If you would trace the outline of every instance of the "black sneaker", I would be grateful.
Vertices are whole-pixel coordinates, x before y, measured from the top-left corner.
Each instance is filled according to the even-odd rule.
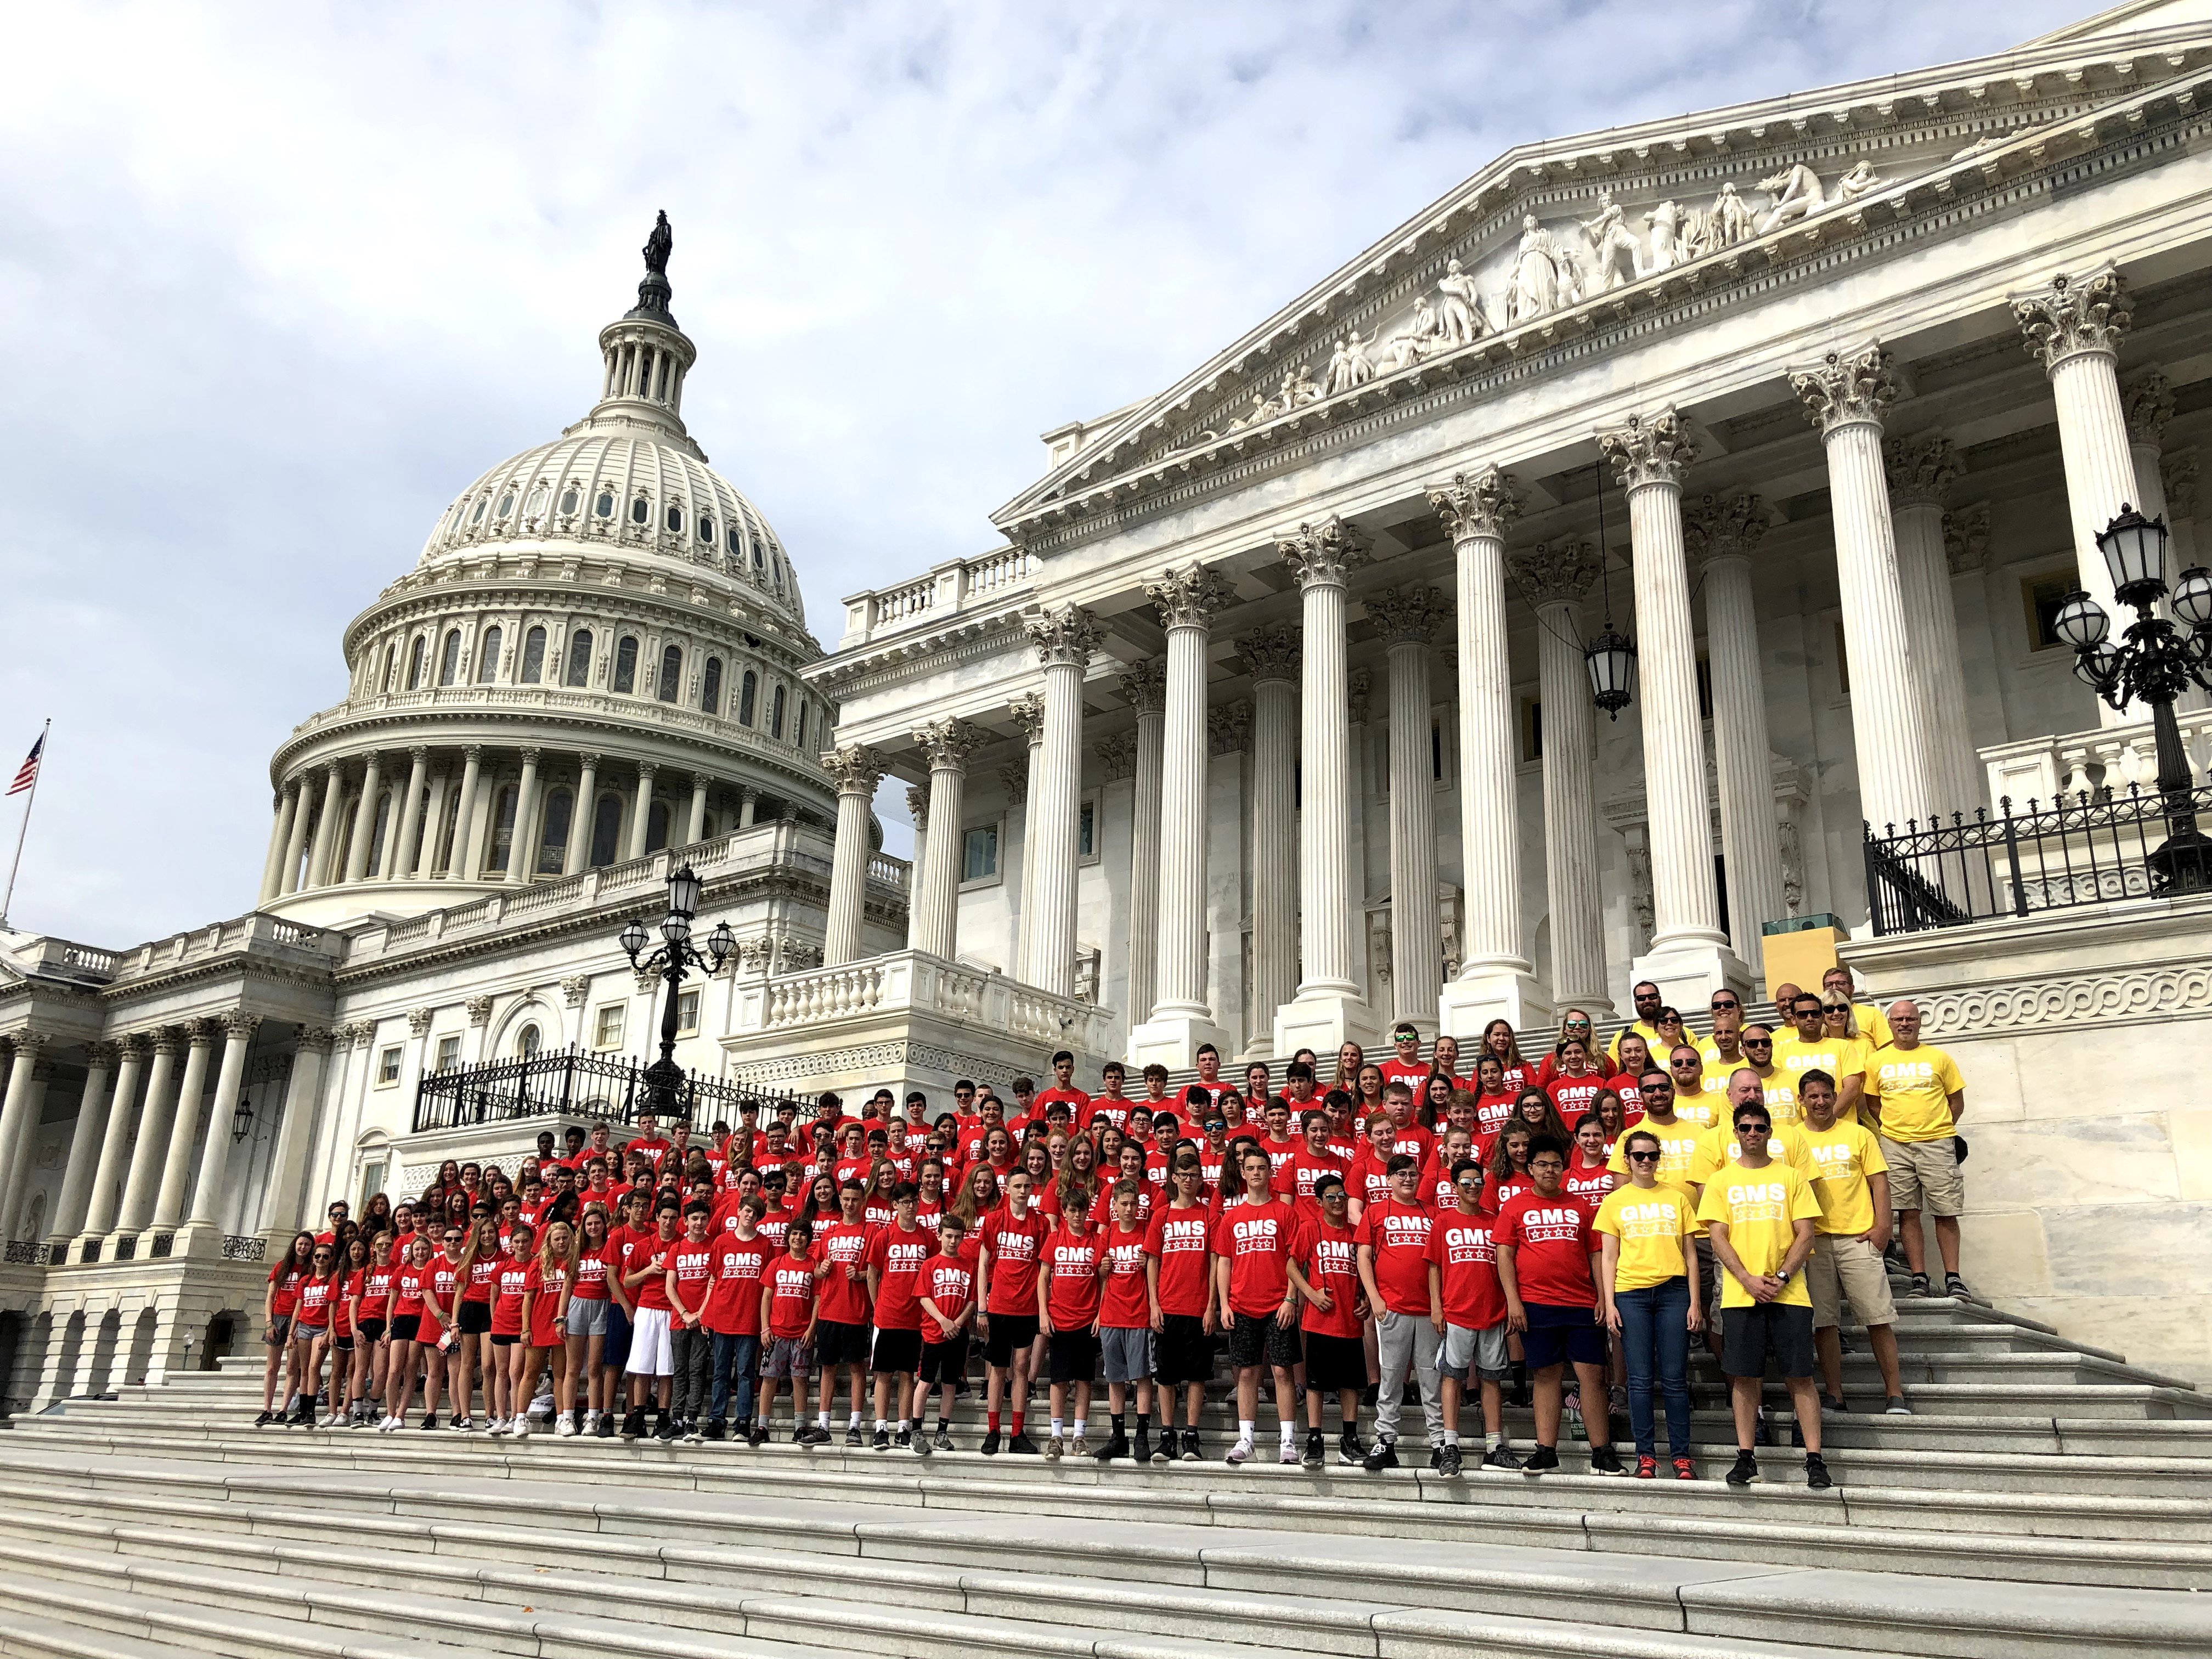
[[[1362,1443],[1356,1431],[1346,1430],[1340,1435],[1339,1443],[1338,1461],[1341,1466],[1358,1466],[1364,1461],[1367,1449]]]
[[[759,1423],[753,1426],[748,1437],[748,1443],[750,1447],[757,1448],[768,1443],[769,1432],[766,1423]]]
[[[1793,1449],[1804,1449],[1806,1444],[1802,1425],[1793,1421],[1790,1436],[1790,1444]]]
[[[1361,1466],[1365,1472],[1373,1473],[1400,1468],[1394,1438],[1378,1437],[1364,1459]]]
[[[596,1437],[602,1438],[613,1437],[617,1431],[617,1420],[611,1411],[602,1413],[597,1426]]]
[[[711,1419],[703,1429],[702,1438],[708,1442],[718,1443],[724,1440],[727,1432],[726,1422],[721,1419]],[[739,1438],[743,1437],[742,1426],[739,1431]]]
[[[1911,1274],[1909,1280],[1908,1295],[1915,1298],[1927,1298],[1930,1294],[1929,1275],[1923,1273]]]
[[[1327,1462],[1327,1443],[1323,1431],[1317,1427],[1309,1430],[1301,1462],[1304,1466],[1310,1468],[1321,1468]]]
[[[1486,1451],[1481,1465],[1483,1468],[1507,1471],[1519,1471],[1523,1466],[1522,1460],[1508,1448],[1499,1446],[1491,1448]]]
[[[646,1432],[645,1413],[641,1410],[629,1412],[623,1419],[620,1427],[620,1437],[625,1441],[634,1441],[644,1436]]]
[[[988,1430],[985,1435],[979,1447],[980,1453],[987,1456],[997,1455],[1000,1450],[1001,1440],[1000,1432],[996,1430]]]
[[[873,1431],[870,1443],[872,1449],[879,1452],[888,1450],[890,1445],[890,1435],[886,1429],[878,1429]],[[854,1429],[848,1431],[847,1440],[848,1445],[857,1445],[859,1431]]]
[[[1006,1448],[1009,1454],[1035,1455],[1039,1455],[1039,1449],[1029,1438],[1024,1432],[1016,1432],[1010,1437]]]
[[[1113,1431],[1106,1442],[1091,1454],[1095,1461],[1102,1464],[1118,1459],[1129,1457],[1132,1454],[1132,1447],[1124,1432]]]
[[[438,1426],[438,1414],[434,1412],[426,1413],[420,1425],[422,1430],[435,1430]]]
[[[1133,1461],[1140,1464],[1150,1463],[1157,1455],[1162,1461],[1166,1461],[1167,1452],[1155,1453],[1150,1443],[1150,1427],[1148,1420],[1139,1422],[1132,1454]]]
[[[1622,1464],[1613,1447],[1610,1443],[1590,1450],[1589,1461],[1590,1473],[1601,1475],[1625,1476],[1627,1472]]]
[[[1428,1454],[1427,1467],[1431,1473],[1439,1470],[1441,1445],[1431,1445]]]
[[[1754,1446],[1771,1447],[1774,1443],[1771,1430],[1762,1410],[1755,1420],[1754,1431]]]
[[[1455,1443],[1446,1443],[1438,1449],[1437,1472],[1444,1478],[1458,1478],[1462,1473],[1462,1454],[1461,1447]]]
[[[1963,1279],[1956,1273],[1947,1273],[1945,1293],[1948,1297],[1962,1299],[1969,1299],[1971,1294]]]
[[[1180,1461],[1188,1462],[1198,1462],[1202,1458],[1199,1434],[1194,1427],[1186,1427],[1182,1432]]]
[[[1731,1487],[1741,1488],[1747,1486],[1759,1479],[1760,1471],[1754,1452],[1751,1449],[1739,1449],[1735,1462],[1725,1477],[1726,1483]]]
[[[1538,1444],[1522,1465],[1521,1472],[1526,1475],[1539,1475],[1547,1471],[1557,1470],[1560,1466],[1556,1448]]]
[[[672,1443],[678,1439],[682,1432],[677,1419],[665,1413],[660,1419],[653,1436],[654,1440],[662,1443]]]
[[[865,1443],[862,1431],[856,1424],[848,1427],[845,1436],[845,1445],[849,1448],[859,1449]]]
[[[1834,1482],[1820,1453],[1808,1453],[1805,1462],[1808,1488],[1817,1491],[1824,1491],[1832,1488]]]
[[[899,1449],[908,1449],[915,1442],[917,1437],[912,1431],[903,1427],[896,1431],[893,1438],[893,1445]]]
[[[272,1411],[265,1409],[258,1413],[253,1422],[253,1426],[258,1428],[268,1425],[272,1420],[275,1414]]]

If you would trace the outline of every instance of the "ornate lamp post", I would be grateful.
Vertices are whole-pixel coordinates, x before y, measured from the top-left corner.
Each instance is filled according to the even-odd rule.
[[[1601,478],[1597,493],[1597,550],[1606,617],[1603,630],[1583,651],[1591,684],[1594,705],[1614,721],[1632,700],[1636,674],[1637,650],[1633,641],[1615,629],[1610,605],[1609,574],[1606,568],[1606,541],[1603,510],[1603,489]]]
[[[678,1026],[678,988],[693,968],[711,975],[719,971],[735,949],[734,935],[726,921],[718,924],[708,936],[703,954],[691,941],[692,925],[697,911],[702,884],[687,862],[668,877],[669,912],[659,926],[663,945],[643,956],[650,934],[642,921],[632,918],[617,939],[635,971],[658,973],[666,983],[666,996],[659,1034],[659,1058],[645,1070],[645,1109],[662,1116],[674,1116],[684,1073],[672,1058]]]
[[[2192,683],[2212,690],[2212,574],[2201,566],[2185,571],[2172,592],[2172,610],[2189,628],[2188,635],[2153,611],[2169,592],[2164,573],[2168,531],[2161,519],[2146,519],[2124,502],[2121,512],[2095,539],[2112,576],[2116,599],[2137,612],[2117,646],[2107,642],[2111,618],[2085,591],[2069,595],[2054,621],[2055,632],[2076,652],[2075,675],[2117,709],[2137,699],[2151,706],[2158,766],[2156,782],[2168,823],[2168,837],[2146,860],[2155,891],[2194,891],[2212,888],[2212,841],[2197,830],[2192,776],[2172,708],[2176,697]]]

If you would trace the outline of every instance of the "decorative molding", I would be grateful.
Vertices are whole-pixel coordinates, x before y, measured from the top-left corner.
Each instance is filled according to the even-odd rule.
[[[466,999],[465,1007],[469,1024],[472,1027],[480,1027],[489,1024],[493,1006],[493,998],[487,994],[477,994]]]
[[[963,769],[969,757],[990,735],[968,720],[948,717],[915,729],[914,742],[921,749],[931,769]]]
[[[2088,351],[2115,357],[2118,341],[2131,322],[2132,303],[2117,267],[2109,264],[2078,281],[2061,271],[2044,289],[2011,298],[2011,309],[2025,337],[2026,348],[2040,360],[2047,372],[2053,371],[2069,358]]]
[[[1120,690],[1139,715],[1164,714],[1166,672],[1164,658],[1153,658],[1131,665],[1119,675]]]
[[[408,1012],[406,1017],[410,1033],[419,1038],[427,1031],[434,1016],[434,1010],[428,1007],[420,1007]]]
[[[1809,419],[1825,436],[1849,426],[1868,423],[1880,427],[1886,411],[1900,393],[1892,356],[1877,341],[1849,352],[1829,350],[1817,368],[1790,373],[1789,381]]]
[[[298,1030],[295,1048],[301,1052],[315,1052],[327,1055],[334,1047],[337,1033],[328,1027],[315,1025],[303,1025]]]
[[[1507,556],[1507,568],[1526,600],[1535,609],[1559,603],[1577,604],[1602,573],[1602,559],[1594,542],[1571,538],[1533,545]]]
[[[1216,757],[1243,752],[1249,745],[1252,709],[1249,702],[1240,700],[1226,706],[1209,709],[1207,716],[1209,753]]]
[[[1024,1068],[908,1040],[894,1040],[735,1066],[731,1073],[733,1083],[762,1086],[802,1079],[820,1079],[851,1073],[896,1073],[907,1063],[1004,1087]]]
[[[234,1011],[219,1016],[218,1020],[226,1038],[249,1042],[262,1022],[263,1017],[257,1013]]]
[[[1238,641],[1237,649],[1255,684],[1274,681],[1297,681],[1301,674],[1303,632],[1286,624],[1256,628]]]
[[[1955,447],[1942,434],[1931,432],[1885,441],[1883,451],[1884,466],[1893,511],[1919,506],[1942,507],[1944,497],[1961,470]]]
[[[86,1053],[87,1066],[90,1068],[113,1071],[119,1055],[119,1043],[111,1041],[95,1041],[87,1045]]]
[[[1146,584],[1145,593],[1158,611],[1166,629],[1208,627],[1212,617],[1232,601],[1234,593],[1227,580],[1206,566],[1196,564],[1180,569],[1171,568],[1158,580]]]
[[[883,756],[876,750],[866,744],[849,744],[824,752],[820,758],[824,770],[829,774],[840,795],[855,794],[872,799],[885,769]]]
[[[1408,642],[1425,645],[1431,640],[1437,628],[1449,621],[1452,612],[1449,604],[1435,587],[1415,586],[1402,590],[1389,586],[1368,596],[1364,603],[1368,615],[1385,644]]]
[[[1708,494],[1685,504],[1683,517],[1686,549],[1693,562],[1703,563],[1735,557],[1749,558],[1769,529],[1768,513],[1757,494],[1745,493],[1724,498]]]
[[[1954,577],[1983,569],[1986,564],[1990,531],[1990,507],[1986,501],[1945,514],[1942,525],[1948,565]]]
[[[2196,449],[2166,455],[2161,460],[2161,474],[2167,506],[2169,522],[2194,520],[2198,501],[2199,454]]]
[[[1352,672],[1347,682],[1347,716],[1349,726],[1364,726],[1368,721],[1374,676],[1369,669],[1362,668]],[[1451,684],[1456,684],[1455,670],[1451,676]]]
[[[1696,459],[1698,452],[1676,410],[1669,404],[1650,417],[1631,414],[1621,426],[1601,430],[1595,434],[1601,457],[1613,464],[1619,483],[1627,491],[1661,483],[1680,488],[1683,473]]]
[[[1431,504],[1454,542],[1477,538],[1502,539],[1523,510],[1522,495],[1513,476],[1492,464],[1471,473],[1455,474],[1448,483],[1429,486],[1425,491]]]
[[[1031,693],[1013,700],[1009,705],[1009,714],[1022,732],[1025,742],[1031,746],[1042,743],[1044,724],[1044,703],[1041,693]]]
[[[920,785],[909,785],[905,792],[911,824],[918,833],[926,833],[928,826],[928,811],[929,792],[926,787]]]
[[[1136,768],[1136,739],[1133,732],[1118,732],[1101,739],[1094,744],[1094,751],[1101,763],[1103,781],[1112,782],[1133,777]]]
[[[1011,805],[1020,805],[1027,800],[1029,763],[1024,760],[1002,763],[996,770]]]
[[[1930,993],[1917,996],[1926,1030],[1948,1042],[1965,1037],[2002,1035],[2039,1030],[2073,1030],[2087,1025],[2144,1024],[2212,1013],[2212,965],[2197,963],[2126,971],[2068,975]]]
[[[1302,524],[1276,538],[1276,552],[1293,573],[1301,588],[1319,585],[1344,586],[1350,571],[1370,562],[1371,555],[1364,536],[1334,514],[1317,524]]]
[[[2176,410],[2172,384],[2160,368],[2150,367],[2130,377],[2121,387],[2124,412],[2131,443],[2159,448],[2166,427]]]
[[[1103,634],[1093,613],[1081,607],[1071,605],[1058,612],[1044,611],[1023,617],[1024,626],[1043,665],[1072,665],[1079,669],[1086,667]]]

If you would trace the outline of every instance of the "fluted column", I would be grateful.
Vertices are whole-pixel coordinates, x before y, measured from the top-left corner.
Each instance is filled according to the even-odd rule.
[[[13,1217],[7,1213],[7,1196],[15,1189],[21,1164],[34,1146],[37,1118],[43,1107],[44,1084],[36,1079],[40,1058],[47,1039],[44,1033],[25,1028],[12,1034],[13,1051],[4,1095],[0,1097],[0,1238],[8,1238]]]
[[[710,782],[706,774],[695,772],[692,775],[692,789],[683,846],[695,845],[704,838],[704,829]]]
[[[1014,938],[1012,942],[1011,970],[1018,978],[1025,972],[1034,923],[1036,783],[1040,769],[1044,720],[1043,698],[1034,692],[1012,701],[1009,712],[1025,738],[1025,749],[1020,766],[1018,797],[1023,806],[1022,863],[1018,883],[1019,898],[1014,918]]]
[[[1601,555],[1589,542],[1571,539],[1535,545],[1510,559],[1516,583],[1534,609],[1538,634],[1546,862],[1551,952],[1551,996],[1557,1008],[1580,1006],[1601,1019],[1612,1011],[1602,926],[1595,791],[1593,714],[1589,682],[1581,650],[1580,601],[1601,574]]]
[[[328,884],[333,880],[331,862],[335,854],[343,782],[340,766],[333,761],[325,768],[325,786],[321,811],[315,825],[305,887],[318,887]]]
[[[1641,684],[1639,693],[1655,927],[1650,951],[1637,960],[1636,975],[1659,983],[1667,1001],[1698,1006],[1720,982],[1747,989],[1747,971],[1729,951],[1721,928],[1711,856],[1695,649],[1681,511],[1681,475],[1695,458],[1694,447],[1676,412],[1670,408],[1597,434],[1601,449],[1625,488],[1629,509]]]
[[[137,1090],[149,1045],[143,1034],[123,1036],[115,1045],[118,1058],[105,1121],[96,1170],[89,1190],[82,1231],[86,1237],[101,1237],[114,1226],[122,1194],[120,1190],[137,1127]]]
[[[930,775],[924,805],[931,828],[919,850],[920,869],[910,925],[911,947],[951,961],[957,957],[958,898],[963,836],[965,774],[968,760],[986,735],[966,720],[946,718],[915,731],[915,738],[927,757]]]
[[[198,1020],[190,1026],[186,1061],[169,1129],[168,1142],[151,1224],[157,1230],[173,1228],[183,1218],[188,1182],[194,1167],[193,1151],[200,1133],[200,1110],[205,1089],[207,1066],[215,1033],[212,1021]],[[210,1133],[224,1133],[218,1123]]]
[[[1961,812],[1970,818],[1983,799],[1984,772],[1972,743],[1944,525],[1943,497],[1960,471],[1954,447],[1940,434],[1927,433],[1886,442],[1884,455],[1908,645],[1917,678],[1917,695],[1927,745],[1931,810],[1943,816]]]
[[[1032,780],[1030,805],[1036,843],[1027,860],[1031,917],[1026,977],[1031,984],[1064,997],[1073,994],[1077,922],[1077,862],[1081,786],[1081,727],[1084,678],[1101,634],[1092,614],[1077,606],[1025,618],[1025,626],[1042,662],[1044,717],[1039,772]]]
[[[1706,610],[1708,654],[1712,687],[1714,761],[1721,816],[1729,917],[1734,950],[1748,964],[1763,957],[1762,924],[1785,916],[1779,835],[1775,810],[1763,674],[1752,579],[1752,555],[1769,526],[1764,505],[1754,494],[1723,500],[1706,495],[1685,516],[1690,549],[1700,565]]]
[[[1302,635],[1295,629],[1273,625],[1254,629],[1237,646],[1252,678],[1252,998],[1255,1052],[1273,1054],[1273,1012],[1297,998],[1299,972],[1298,896],[1288,874],[1299,866],[1297,769],[1298,761]]]
[[[539,749],[533,747],[521,749],[522,769],[517,791],[505,879],[509,885],[529,882],[533,873],[537,854],[534,821],[538,805]],[[641,794],[649,800],[649,786],[641,781],[650,778],[650,772],[641,769]]]
[[[153,1060],[148,1076],[144,1102],[116,1226],[117,1232],[136,1234],[143,1231],[152,1218],[155,1194],[176,1103],[174,1059],[184,1044],[185,1034],[179,1028],[165,1027],[152,1034]]]
[[[367,758],[362,790],[356,809],[351,835],[344,863],[344,880],[349,883],[360,881],[365,874],[374,838],[376,804],[380,785],[381,754],[373,750]]]
[[[214,1097],[213,1112],[201,1158],[188,1220],[194,1225],[210,1225],[217,1222],[232,1140],[229,1122],[231,1109],[240,1091],[248,1049],[261,1018],[258,1015],[234,1012],[220,1017],[225,1041]]]
[[[657,768],[653,764],[641,763],[638,768],[635,797],[627,857],[633,860],[645,855],[648,837],[650,812]]]
[[[1863,816],[1878,830],[1928,817],[1935,805],[1927,755],[1928,733],[1919,705],[1915,665],[1907,629],[1881,446],[1883,416],[1898,392],[1887,355],[1877,343],[1847,353],[1831,351],[1819,368],[1790,374],[1790,383],[1821,434],[1827,460],[1842,612],[1850,676],[1853,734]]]
[[[752,828],[756,821],[758,805],[758,792],[750,788],[741,789],[738,825],[739,830]]]
[[[837,787],[837,814],[823,952],[823,967],[835,967],[861,957],[866,874],[872,854],[869,830],[872,800],[884,770],[881,755],[865,745],[847,745],[823,755],[821,760]]]
[[[906,792],[914,842],[910,865],[907,949],[918,950],[927,928],[921,905],[921,885],[927,861],[930,793],[927,785],[909,785]]]
[[[464,769],[459,788],[448,874],[456,879],[474,881],[480,866],[480,849],[476,825],[483,750],[479,745],[469,745],[464,749]]]
[[[47,1222],[46,1237],[54,1242],[66,1241],[76,1235],[84,1218],[96,1166],[101,1153],[111,1107],[109,1088],[118,1054],[113,1042],[96,1042],[88,1046],[87,1073],[72,1133],[59,1198]]]
[[[562,875],[575,875],[587,867],[592,823],[595,816],[598,769],[600,756],[593,750],[580,753],[580,775],[562,860]]]
[[[387,830],[387,850],[392,879],[412,880],[422,866],[423,815],[422,811],[427,787],[430,751],[428,746],[419,745],[410,748],[410,771],[398,817]]]
[[[282,896],[300,890],[306,884],[302,872],[311,810],[305,778],[295,778],[289,782],[289,817],[283,864],[279,873],[275,894]]]
[[[1121,686],[1135,714],[1129,916],[1127,934],[1127,1020],[1132,1030],[1148,1018],[1157,1001],[1158,919],[1163,825],[1164,741],[1166,665],[1164,659],[1153,659],[1133,665],[1121,676]]]
[[[271,1156],[261,1226],[286,1234],[297,1228],[306,1200],[306,1169],[328,1063],[337,1035],[327,1028],[306,1026],[300,1030],[291,1074],[286,1086],[276,1139]]]
[[[433,771],[425,809],[423,838],[418,867],[421,878],[435,879],[443,874],[450,853],[445,843],[446,807],[453,780],[450,762]]]
[[[1391,888],[1391,1010],[1395,1019],[1413,1019],[1426,1028],[1436,1018],[1442,986],[1442,929],[1437,892],[1437,848],[1431,742],[1431,696],[1429,651],[1433,634],[1451,613],[1444,596],[1425,586],[1402,590],[1387,588],[1369,598],[1365,610],[1388,647],[1389,861]]]
[[[299,793],[296,784],[288,784],[279,791],[273,817],[271,835],[258,901],[264,904],[285,891],[285,855],[291,843],[299,802]]]

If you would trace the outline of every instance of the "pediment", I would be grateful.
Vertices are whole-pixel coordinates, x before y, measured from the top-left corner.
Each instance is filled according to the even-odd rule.
[[[1992,58],[1510,150],[1165,392],[1085,432],[1079,449],[992,517],[1011,540],[1031,547],[1069,525],[1367,415],[1411,392],[1536,353],[1645,308],[1665,306],[1905,216],[1927,212],[2098,142],[2100,127],[2161,92],[2192,107],[2191,73],[2212,65],[2212,22],[2142,30],[2108,12],[2119,33],[2054,40]],[[2212,0],[2172,0],[2150,13],[2212,11]]]

